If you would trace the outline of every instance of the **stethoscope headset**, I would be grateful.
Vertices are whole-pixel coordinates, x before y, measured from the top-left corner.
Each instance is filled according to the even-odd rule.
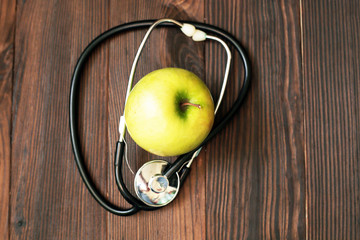
[[[244,49],[238,41],[228,33],[221,29],[207,24],[196,22],[185,22],[181,23],[171,19],[161,19],[156,21],[152,20],[148,20],[132,22],[120,25],[109,30],[101,34],[92,41],[84,50],[78,60],[73,73],[70,92],[70,127],[71,141],[76,163],[81,176],[88,190],[99,204],[108,211],[114,214],[122,216],[128,216],[134,214],[140,210],[145,210],[149,211],[158,209],[168,204],[174,199],[189,173],[191,164],[198,155],[202,147],[224,128],[240,107],[248,90],[250,81],[250,64]],[[240,55],[244,68],[244,78],[243,82],[239,81],[240,90],[237,98],[228,112],[223,117],[221,121],[213,127],[211,131],[204,141],[197,147],[193,150],[180,156],[171,164],[163,160],[154,160],[146,163],[136,172],[134,183],[135,190],[137,197],[133,196],[129,191],[123,180],[122,171],[123,159],[126,147],[124,136],[125,136],[126,125],[124,116],[121,116],[119,127],[120,137],[116,144],[114,164],[115,176],[116,183],[120,192],[126,201],[133,206],[128,209],[123,209],[110,203],[97,189],[92,181],[86,168],[80,146],[80,141],[78,133],[78,99],[79,81],[83,67],[92,51],[103,42],[115,35],[137,29],[149,28],[139,48],[134,60],[129,79],[126,97],[126,100],[132,88],[132,84],[137,62],[143,47],[151,32],[157,25],[179,27],[186,36],[190,37],[195,41],[214,40],[218,42],[225,48],[228,58],[222,87],[218,101],[215,110],[215,114],[218,109],[224,94],[225,89],[230,68],[231,56],[230,50],[226,43],[230,43]]]

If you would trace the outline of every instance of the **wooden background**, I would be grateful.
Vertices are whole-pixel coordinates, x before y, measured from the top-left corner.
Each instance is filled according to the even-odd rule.
[[[322,0],[281,0],[277,1],[259,0],[125,0],[60,1],[52,0],[0,0],[0,239],[360,239],[360,1]],[[193,166],[191,174],[176,200],[169,206],[154,212],[143,212],[127,218],[110,215],[98,205],[86,190],[75,165],[70,142],[68,122],[68,103],[71,73],[81,52],[94,37],[113,26],[130,21],[163,17],[204,22],[223,28],[238,38],[247,49],[252,63],[252,82],[250,91],[242,108],[226,129],[207,145]],[[122,111],[127,78],[135,52],[145,31],[137,31],[113,38],[96,50],[86,66],[81,86],[80,128],[87,166],[101,191],[114,203],[128,207],[115,187],[112,163],[115,143],[118,137],[117,129],[118,119]],[[214,96],[218,95],[225,64],[225,51],[215,43],[193,43],[176,30],[163,28],[155,31],[144,49],[137,71],[136,79],[157,68],[175,66],[189,69],[206,81]],[[235,57],[225,100],[219,115],[225,113],[236,96],[236,79],[243,76],[243,69],[238,67],[239,58]],[[131,167],[136,169],[152,157],[129,140]],[[133,176],[126,170],[126,182],[131,185]]]

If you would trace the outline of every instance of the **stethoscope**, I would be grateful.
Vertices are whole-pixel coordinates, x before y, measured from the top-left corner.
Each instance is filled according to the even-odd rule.
[[[221,130],[225,127],[228,122],[235,114],[243,101],[249,87],[250,79],[250,64],[243,48],[237,40],[228,33],[221,29],[207,24],[195,22],[180,22],[170,19],[161,19],[156,21],[152,20],[139,21],[123,24],[113,28],[103,33],[93,40],[85,49],[79,58],[73,73],[70,92],[70,128],[71,140],[76,163],[81,176],[88,190],[99,204],[108,211],[114,214],[122,216],[128,216],[134,214],[140,210],[155,210],[170,203],[176,196],[190,171],[190,167],[193,161],[198,155],[204,145],[208,142]],[[214,126],[209,134],[206,138],[198,147],[191,151],[178,157],[172,164],[164,160],[153,160],[146,163],[135,173],[134,186],[137,197],[133,196],[129,191],[123,180],[122,171],[123,160],[126,150],[125,134],[126,130],[126,124],[124,116],[120,117],[119,129],[120,137],[116,144],[114,164],[115,176],[116,183],[120,192],[126,201],[133,206],[128,209],[123,209],[110,203],[96,188],[85,167],[83,156],[80,149],[80,142],[78,133],[77,110],[79,82],[80,76],[84,65],[92,51],[104,41],[112,37],[117,34],[136,29],[149,27],[140,45],[134,60],[130,73],[125,101],[130,93],[137,63],[143,48],[151,32],[158,25],[179,27],[186,36],[190,37],[195,41],[213,40],[218,42],[225,48],[227,55],[227,61],[222,88],[215,109],[216,114],[222,100],[226,86],[230,68],[231,56],[231,52],[226,42],[230,43],[240,55],[244,68],[244,79],[237,98],[228,112],[218,124]]]

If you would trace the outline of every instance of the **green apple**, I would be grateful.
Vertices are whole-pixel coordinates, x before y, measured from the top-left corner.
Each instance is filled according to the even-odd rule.
[[[204,140],[211,130],[214,120],[214,103],[210,91],[201,79],[191,72],[180,68],[164,68],[152,72],[143,77],[135,86],[130,93],[125,106],[125,119],[128,131],[135,142],[141,147],[151,153],[161,156],[174,156],[183,154],[194,149]]]

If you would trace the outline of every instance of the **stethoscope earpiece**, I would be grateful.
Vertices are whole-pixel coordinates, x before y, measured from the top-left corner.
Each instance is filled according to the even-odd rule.
[[[207,143],[218,133],[223,129],[239,108],[243,101],[248,90],[250,81],[250,68],[249,61],[243,48],[238,41],[228,33],[216,27],[204,23],[192,22],[181,23],[175,20],[169,19],[161,19],[156,21],[152,20],[148,20],[128,23],[117,26],[101,34],[92,41],[85,49],[79,58],[74,70],[71,83],[70,94],[69,115],[71,142],[77,167],[85,185],[96,201],[105,209],[114,214],[122,216],[127,216],[132,215],[141,210],[152,211],[168,204],[174,200],[190,171],[190,166],[201,150],[203,146]],[[226,50],[228,57],[225,69],[224,79],[220,94],[215,110],[216,114],[224,94],[230,68],[231,54],[230,50],[225,41],[231,44],[240,55],[244,68],[244,82],[237,84],[241,87],[237,98],[228,112],[217,125],[215,125],[209,134],[201,144],[195,149],[188,153],[181,155],[171,164],[163,160],[154,160],[146,163],[135,173],[134,186],[137,197],[133,196],[127,188],[124,182],[122,174],[122,163],[126,146],[124,137],[126,131],[125,116],[120,117],[119,129],[120,137],[116,145],[114,165],[116,183],[123,198],[133,206],[128,209],[123,209],[112,204],[97,190],[85,166],[83,157],[80,146],[80,139],[78,133],[77,110],[79,83],[82,70],[86,61],[93,50],[103,42],[117,34],[140,28],[149,27],[134,59],[133,65],[130,74],[125,103],[130,92],[137,63],[142,49],[151,32],[158,25],[175,26],[179,27],[184,34],[196,41],[214,40],[220,43]]]

